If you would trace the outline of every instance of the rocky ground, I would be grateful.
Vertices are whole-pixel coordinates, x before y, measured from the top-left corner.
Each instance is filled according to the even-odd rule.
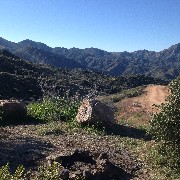
[[[154,145],[150,137],[146,135],[145,131],[139,128],[130,126],[117,124],[107,131],[98,131],[86,128],[86,129],[77,127],[64,122],[53,122],[49,124],[36,124],[16,125],[0,127],[0,167],[8,163],[10,164],[11,171],[14,171],[19,164],[22,164],[27,170],[32,169],[32,174],[30,178],[32,180],[37,172],[39,166],[52,164],[54,160],[62,164],[62,173],[65,180],[67,176],[71,179],[105,179],[118,179],[122,180],[139,179],[156,179],[157,173],[153,168],[153,164],[147,164],[147,150]],[[116,103],[116,106],[119,113],[120,110],[117,105],[121,106],[124,101]],[[132,106],[134,106],[132,101]]]
[[[1,137],[0,146],[0,166],[4,165],[9,162],[11,167],[12,171],[20,164],[24,165],[26,169],[31,169],[36,172],[38,166],[44,164],[48,163],[51,161],[59,159],[64,168],[68,169],[70,172],[70,177],[80,177],[86,174],[88,174],[94,178],[105,179],[132,179],[136,177],[143,164],[123,146],[122,140],[119,140],[119,135],[108,135],[89,133],[83,130],[72,130],[66,131],[64,122],[57,122],[50,126],[44,125],[21,125],[5,127],[1,127],[0,139]],[[124,131],[122,126],[122,135],[125,136],[130,129],[124,129]],[[140,138],[141,130],[140,132],[136,132],[137,134],[136,138]],[[131,136],[134,130],[129,135]],[[52,128],[52,126],[57,128]],[[62,127],[62,130],[59,128]],[[143,139],[144,134],[142,136]]]

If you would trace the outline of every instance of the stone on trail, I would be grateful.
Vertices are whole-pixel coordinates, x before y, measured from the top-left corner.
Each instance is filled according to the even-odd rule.
[[[76,118],[77,122],[81,123],[82,124],[90,124],[104,127],[108,127],[114,124],[115,122],[114,117],[114,113],[112,109],[112,108],[107,105],[103,103],[98,100],[94,100],[84,99],[78,111]]]

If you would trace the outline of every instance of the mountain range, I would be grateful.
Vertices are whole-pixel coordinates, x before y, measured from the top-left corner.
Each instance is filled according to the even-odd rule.
[[[163,81],[154,79],[153,77],[145,77],[144,75],[124,76],[113,77],[105,74],[96,72],[89,70],[85,70],[78,68],[69,69],[65,68],[56,68],[52,66],[45,64],[34,63],[29,61],[24,60],[6,50],[0,50],[0,99],[9,99],[13,98],[17,99],[21,99],[25,101],[37,100],[42,98],[46,96],[72,96],[77,95],[81,97],[88,95],[89,96],[95,95],[110,94],[122,91],[122,90],[131,88],[143,85],[152,84],[160,84],[164,83]]]
[[[43,64],[47,64],[52,65],[56,67],[60,67],[72,69],[74,68],[89,69],[108,74],[115,76],[126,75],[134,75],[141,74],[146,76],[150,76],[155,78],[159,78],[165,80],[171,80],[175,78],[180,75],[180,43],[172,46],[159,52],[144,50],[140,50],[132,52],[109,52],[95,48],[87,48],[83,49],[75,48],[66,49],[68,48],[58,47],[52,48],[43,43],[30,40],[29,39],[16,43],[0,38],[0,49],[5,49],[9,51],[15,55],[25,60]]]

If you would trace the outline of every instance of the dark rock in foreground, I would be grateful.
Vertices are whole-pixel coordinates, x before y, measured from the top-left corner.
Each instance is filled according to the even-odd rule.
[[[6,123],[9,121],[14,120],[12,121],[18,120],[22,120],[26,118],[27,114],[27,109],[26,105],[22,101],[14,100],[0,100],[0,108],[2,120]]]

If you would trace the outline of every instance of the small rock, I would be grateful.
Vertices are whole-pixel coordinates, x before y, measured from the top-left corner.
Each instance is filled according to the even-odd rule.
[[[69,179],[69,170],[67,169],[63,169],[61,173],[60,178],[63,178],[61,179],[65,180]]]
[[[72,180],[78,179],[77,178],[76,174],[72,173],[74,174],[71,174],[69,178]]]

